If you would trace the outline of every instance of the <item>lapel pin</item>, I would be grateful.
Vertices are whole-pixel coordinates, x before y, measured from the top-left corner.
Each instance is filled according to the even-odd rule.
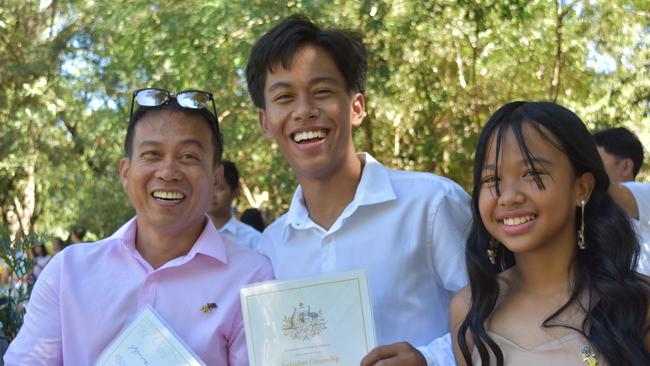
[[[583,363],[585,363],[589,366],[597,366],[598,362],[597,358],[595,354],[591,352],[590,348],[588,346],[585,346],[581,347],[580,352],[583,356],[583,360],[582,358]]]
[[[216,303],[207,303],[201,306],[201,311],[205,313],[207,313],[211,312],[218,307]]]

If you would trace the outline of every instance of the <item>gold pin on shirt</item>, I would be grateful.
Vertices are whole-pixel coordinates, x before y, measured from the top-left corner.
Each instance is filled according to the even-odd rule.
[[[580,350],[580,351],[583,356],[583,360],[582,358],[583,363],[585,363],[589,366],[597,366],[598,362],[597,358],[595,354],[591,352],[589,346],[583,346]]]
[[[200,308],[202,312],[207,313],[211,312],[218,307],[216,303],[207,303],[203,305]]]

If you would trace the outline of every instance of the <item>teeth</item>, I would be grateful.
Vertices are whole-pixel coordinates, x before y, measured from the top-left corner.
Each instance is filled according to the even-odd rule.
[[[309,131],[299,132],[294,135],[293,138],[295,142],[300,142],[305,140],[316,139],[316,138],[320,139],[325,138],[327,134],[326,131],[322,130],[318,130],[316,131]]]
[[[152,195],[156,198],[168,200],[179,200],[183,198],[184,198],[182,193],[176,192],[156,191],[154,191]]]
[[[504,218],[502,222],[506,225],[511,226],[519,225],[532,220],[534,219],[534,216],[530,215],[526,216],[508,218]]]

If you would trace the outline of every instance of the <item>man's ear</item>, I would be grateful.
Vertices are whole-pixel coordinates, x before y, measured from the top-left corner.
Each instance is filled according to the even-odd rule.
[[[576,191],[577,195],[576,206],[580,206],[582,201],[588,202],[595,185],[595,179],[594,175],[590,172],[586,172],[576,179]]]
[[[634,163],[632,159],[630,158],[626,158],[621,161],[623,173],[624,174],[626,178],[633,180],[634,178]]]
[[[355,127],[359,126],[362,123],[365,112],[365,96],[361,93],[356,93],[352,96],[351,105],[351,125]]]
[[[268,121],[266,117],[266,111],[262,109],[258,109],[258,117],[261,129],[262,129],[263,133],[266,138],[271,139],[273,138],[273,136],[268,125]]]
[[[130,164],[130,160],[127,156],[120,161],[119,168],[119,173],[120,179],[124,189],[126,190],[127,189],[128,181],[128,175]]]

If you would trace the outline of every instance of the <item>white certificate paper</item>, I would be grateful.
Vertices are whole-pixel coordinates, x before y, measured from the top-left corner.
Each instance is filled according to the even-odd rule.
[[[123,330],[101,354],[96,365],[119,366],[204,366],[205,364],[173,332],[157,315],[153,309],[147,307],[138,315],[136,319]]]
[[[295,366],[318,365],[323,366],[338,365],[342,366],[358,365],[363,357],[376,346],[375,331],[367,285],[365,271],[356,271],[289,281],[271,281],[241,288],[241,300],[249,357],[250,366]]]

